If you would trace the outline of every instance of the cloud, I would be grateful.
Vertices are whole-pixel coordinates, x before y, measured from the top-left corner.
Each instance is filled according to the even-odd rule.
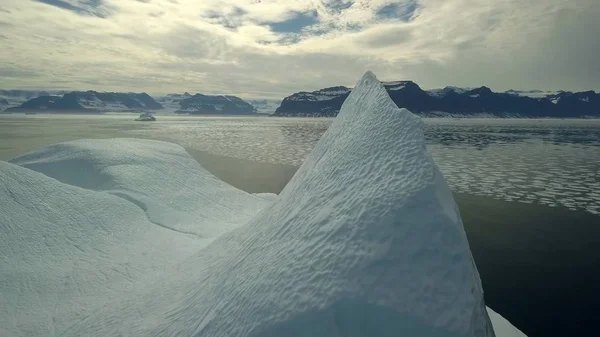
[[[73,0],[69,1],[65,0],[33,0],[38,2],[74,12],[78,14],[85,15],[90,15],[105,18],[112,14],[112,9],[108,6],[106,4],[104,0]]]
[[[356,2],[353,0],[324,0],[323,2],[322,0],[322,5],[326,10],[328,12],[334,14],[339,14],[345,10],[349,9]]]
[[[411,21],[414,17],[418,8],[418,4],[416,0],[415,0],[404,3],[390,3],[383,6],[376,10],[376,14],[377,18],[384,19],[396,19],[402,21]]]
[[[265,23],[270,27],[273,32],[280,33],[297,33],[301,32],[305,28],[311,26],[317,23],[319,16],[317,10],[304,13],[296,12],[290,12],[290,18],[285,19],[281,21],[271,22]]]
[[[310,90],[332,85],[351,85],[364,71],[372,69],[384,80],[412,79],[425,88],[449,85],[476,86],[486,85],[496,90],[515,88],[563,89],[572,90],[600,89],[599,53],[600,9],[595,0],[562,1],[470,0],[203,0],[40,0],[30,1],[0,0],[0,21],[2,25],[0,67],[5,88],[60,88],[130,91],[145,91],[153,93],[184,92],[227,93],[258,97],[280,98],[300,90]]]

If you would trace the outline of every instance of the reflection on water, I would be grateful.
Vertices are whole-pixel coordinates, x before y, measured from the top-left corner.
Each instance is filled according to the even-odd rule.
[[[451,120],[434,119],[426,121],[426,128],[425,133],[429,143],[437,143],[448,146],[474,146],[480,149],[490,145],[500,145],[524,142],[533,139],[537,139],[558,145],[568,144],[589,145],[600,145],[600,123],[594,119],[589,121],[583,120],[485,120],[486,124],[482,124],[483,120]]]
[[[503,120],[481,119],[425,119],[425,133],[429,150],[454,191],[506,200],[566,207],[572,209],[583,209],[595,214],[600,214],[600,120]],[[277,164],[300,166],[333,119],[317,118],[297,118],[201,117],[191,118],[162,116],[154,123],[135,123],[128,117],[115,116],[97,117],[51,117],[12,118],[0,117],[0,153],[6,161],[6,153],[14,155],[56,142],[82,138],[134,137],[171,141],[189,149],[208,152],[217,155]]]
[[[539,203],[551,206],[562,206],[572,209],[584,209],[595,214],[600,214],[600,121],[576,120],[572,121],[554,120],[474,120],[470,121],[438,120],[427,121],[426,132],[429,149],[453,190],[457,192],[488,196],[509,201],[517,201],[527,203]]]
[[[429,149],[452,189],[457,192],[488,196],[503,200],[545,204],[551,206],[562,206],[572,209],[583,209],[600,215],[600,120],[472,120],[428,119],[425,123],[425,133]],[[277,118],[255,119],[205,119],[188,123],[173,122],[157,125],[150,130],[137,130],[130,132],[141,137],[152,131],[153,137],[166,138],[188,147],[196,148],[216,154],[265,162],[298,166],[310,152],[322,134],[331,123],[331,119],[285,119]]]

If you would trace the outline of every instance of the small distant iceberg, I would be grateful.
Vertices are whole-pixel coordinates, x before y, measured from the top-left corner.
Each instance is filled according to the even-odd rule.
[[[156,119],[151,113],[147,112],[144,112],[146,113],[143,113],[137,118],[133,121],[156,121]]]
[[[374,74],[367,72],[347,98],[337,118],[279,196],[251,195],[224,183],[203,169],[179,145],[130,139],[80,141],[58,144],[19,157],[8,163],[0,162],[0,253],[0,277],[0,325],[3,336],[112,336],[277,337],[282,336],[315,337],[412,336],[435,337],[524,337],[513,325],[485,306],[481,284],[457,207],[444,179],[426,149],[421,120],[406,109],[398,109]]]

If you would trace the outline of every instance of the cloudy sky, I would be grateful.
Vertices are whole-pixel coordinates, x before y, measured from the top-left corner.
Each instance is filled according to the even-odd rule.
[[[351,85],[367,70],[372,70],[383,80],[414,80],[424,88],[486,85],[495,90],[518,89],[600,90],[600,0],[259,0],[0,0],[0,88],[33,88],[130,91],[144,91],[157,94],[175,92],[229,93],[249,97],[282,97],[300,90],[311,90],[334,85]]]

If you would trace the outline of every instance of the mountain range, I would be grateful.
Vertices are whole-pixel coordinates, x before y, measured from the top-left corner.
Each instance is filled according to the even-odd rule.
[[[527,91],[510,90],[505,92],[493,92],[489,87],[469,88],[446,87],[442,89],[424,90],[412,81],[397,81],[395,82],[382,82],[386,90],[397,106],[408,109],[424,117],[533,117],[577,118],[590,117],[600,117],[600,94],[593,91],[575,92],[560,91],[556,92],[546,92],[537,90]],[[300,92],[284,98],[281,105],[276,111],[274,116],[308,116],[331,117],[336,116],[346,98],[353,89],[339,86],[308,92]]]
[[[250,115],[258,113],[276,116],[306,116],[329,117],[336,116],[352,89],[344,86],[337,86],[309,92],[298,92],[281,100],[245,100],[236,96],[226,95],[182,94],[170,94],[154,98],[145,93],[127,93],[84,91],[66,92],[62,91],[0,90],[0,110],[6,113],[21,112],[42,112],[85,113],[163,111],[170,113],[197,115]],[[600,94],[593,91],[578,92],[529,90],[525,91],[511,90],[503,92],[493,92],[489,87],[465,88],[448,86],[440,89],[423,90],[414,81],[396,81],[394,82],[382,82],[386,90],[397,106],[406,108],[423,117],[501,117],[532,118],[539,117],[572,118],[600,117]]]
[[[281,99],[256,99],[254,100],[248,100],[249,103],[255,108],[257,113],[262,114],[270,115],[274,113],[277,108],[281,105]]]
[[[33,98],[27,100],[20,105],[6,109],[5,112],[39,112],[90,113],[114,111],[127,111],[156,110],[163,109],[162,105],[156,102],[152,97],[145,93],[123,93],[107,92],[85,91],[75,91],[57,95],[43,95]]]
[[[162,104],[171,111],[179,114],[202,115],[248,115],[257,113],[255,108],[248,102],[236,96],[226,95],[206,95],[198,93],[194,95],[187,92],[183,94],[172,94],[156,99]]]
[[[5,113],[22,112],[35,112],[88,113],[117,112],[132,112],[164,110],[175,113],[197,115],[201,114],[224,115],[247,115],[256,113],[256,109],[251,104],[236,96],[223,95],[183,94],[170,94],[156,99],[145,93],[123,93],[88,91],[58,92],[10,90],[0,91],[0,111],[4,110]]]

